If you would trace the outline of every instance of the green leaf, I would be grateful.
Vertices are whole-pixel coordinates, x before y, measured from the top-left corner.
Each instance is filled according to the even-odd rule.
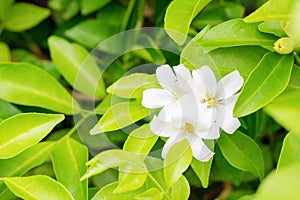
[[[88,178],[97,174],[99,174],[110,168],[112,168],[120,166],[124,166],[129,165],[127,166],[132,166],[135,172],[137,173],[142,172],[147,172],[146,167],[145,165],[138,156],[140,155],[120,150],[109,150],[102,152],[86,163],[89,166],[87,171],[81,179],[82,180],[84,180]]]
[[[293,131],[289,133],[288,133],[285,138],[283,142],[283,143],[280,155],[277,166],[277,171],[282,169],[282,168],[286,166],[295,164],[300,163],[300,155],[297,153],[300,152],[300,135],[293,133]]]
[[[177,143],[172,146],[168,152],[165,158],[164,163],[164,175],[165,181],[168,187],[173,187],[175,183],[179,180],[183,172],[187,169],[191,162],[193,157],[192,155],[192,151],[189,144],[187,140],[183,140],[183,141]]]
[[[192,0],[188,1],[182,0],[175,0],[171,2],[171,3],[168,7],[166,13],[164,21],[165,21],[164,27],[169,35],[174,41],[180,45],[181,45],[185,42],[187,34],[188,34],[189,28],[192,21],[195,17],[211,0]]]
[[[248,23],[252,22],[267,21],[285,21],[289,20],[292,16],[292,12],[296,1],[298,0],[288,0],[284,1],[276,0],[269,0],[263,5],[244,19],[244,21]]]
[[[158,88],[160,87],[157,81],[156,76],[157,75],[152,75],[141,73],[135,73],[127,76],[125,76],[121,78],[113,84],[107,88],[107,92],[111,94],[119,96],[125,98],[142,98],[144,90],[150,88]]]
[[[59,71],[64,77],[68,82],[72,86],[84,94],[94,97],[103,98],[105,95],[105,88],[104,83],[102,78],[102,73],[98,67],[93,57],[89,55],[88,51],[81,46],[75,43],[70,43],[64,39],[56,36],[51,36],[48,40],[51,56],[54,63]]]
[[[86,15],[90,14],[91,13],[100,9],[112,1],[110,0],[82,0],[81,3],[81,14]]]
[[[37,143],[41,140],[60,122],[64,119],[64,115],[52,114],[25,113],[21,113],[5,120],[0,123],[0,158],[2,159],[9,158],[13,157]]]
[[[6,0],[4,1],[0,1],[0,21],[3,21],[1,22],[5,21],[8,16],[8,12],[10,11],[12,6],[14,2],[14,0]],[[0,32],[1,34],[2,25],[1,23],[0,26]]]
[[[70,138],[65,138],[60,141],[56,145],[52,152],[52,159],[54,171],[56,176],[57,180],[65,186],[71,193],[76,200],[87,200],[87,194],[88,184],[87,180],[80,181],[81,176],[84,174],[87,169],[85,164],[88,160],[88,153],[87,148],[74,140]]]
[[[277,36],[280,37],[285,37],[286,35],[286,34],[282,27],[280,22],[278,21],[268,21],[260,23],[258,27],[259,31],[272,34]]]
[[[0,99],[0,117],[3,119],[5,119],[17,114],[21,113],[23,111],[21,111],[16,107],[12,104]]]
[[[8,14],[8,16],[5,22],[5,28],[10,31],[17,32],[25,31],[26,30],[32,28],[48,17],[50,16],[50,10],[45,8],[40,7],[33,4],[25,3],[16,3],[12,8]]]
[[[71,115],[80,112],[80,107],[78,103],[72,99],[70,95],[57,80],[47,73],[41,69],[35,66],[25,63],[2,63],[0,66],[0,98],[4,100],[18,104],[30,106],[36,106],[52,110],[66,114]]]
[[[190,186],[188,181],[182,174],[179,179],[171,189],[171,199],[174,200],[185,200],[189,199],[190,191]]]
[[[90,131],[91,134],[95,134],[110,131],[116,130],[120,129],[137,121],[149,115],[150,113],[149,109],[145,108],[135,101],[130,101],[126,102],[123,102],[115,104],[106,111],[96,126],[91,130]]]
[[[9,62],[11,60],[10,57],[10,50],[7,44],[2,42],[0,42],[0,53],[1,51],[0,58],[0,62]]]
[[[42,199],[53,200],[74,200],[71,195],[64,186],[47,176],[43,175],[35,175],[37,176],[23,177],[3,178],[3,180],[10,190],[17,196],[23,199],[30,200]]]
[[[268,106],[264,108],[264,111],[274,119],[281,125],[288,130],[292,130],[295,133],[300,135],[300,126],[299,122],[300,116],[300,106],[299,102],[300,96],[300,90],[293,90],[286,92],[279,96],[271,102]]]
[[[274,200],[291,199],[299,199],[300,197],[299,187],[300,183],[300,165],[292,165],[283,168],[277,171],[277,173],[274,171],[267,176],[259,187],[256,194],[255,199],[258,200],[263,200],[270,199]]]
[[[272,35],[259,32],[257,27],[259,23],[253,23],[249,24],[245,23],[242,19],[232,19],[218,25],[212,28],[205,33],[203,37],[196,41],[199,42],[202,47],[208,51],[218,48],[222,47],[245,46],[260,46],[272,51],[273,51],[273,45],[278,38]]]
[[[163,195],[161,191],[160,191],[156,188],[151,188],[147,190],[142,193],[135,196],[134,199],[139,200],[161,200],[163,199]]]
[[[220,138],[217,143],[222,153],[228,162],[233,166],[241,170],[250,172],[256,176],[261,180],[263,179],[264,175],[264,165],[263,156],[261,151],[257,143],[253,139],[246,135],[238,131],[233,134],[229,135],[223,132]]]
[[[282,55],[275,53],[267,53],[253,71],[251,73],[246,81],[244,86],[234,108],[234,116],[241,117],[252,113],[265,106],[281,93],[282,93],[287,86],[290,78],[291,72],[293,67],[294,59],[292,54],[288,55]]]
[[[203,187],[203,188],[207,188],[209,183],[210,172],[213,159],[211,159],[207,162],[201,162],[194,158],[193,159],[191,163],[191,166],[194,171],[199,179],[200,179],[201,183]]]
[[[138,128],[131,132],[123,146],[123,150],[134,153],[139,154],[145,158],[152,148],[156,142],[158,138],[158,136],[153,133],[152,132],[150,129],[149,124],[144,124],[144,125]]]
[[[80,8],[80,1],[76,0],[49,0],[48,3],[48,7],[58,12],[54,13],[56,14],[59,13],[60,17],[65,20],[71,19],[73,17],[77,14]]]
[[[132,197],[135,196],[135,192],[123,194],[115,194],[114,191],[116,188],[118,183],[117,182],[113,182],[113,183],[107,185],[102,188],[98,191],[92,199],[93,200],[106,200],[104,199],[111,200],[131,200],[135,199]]]
[[[66,30],[65,34],[70,38],[83,45],[90,49],[94,48],[103,41],[108,38],[118,33],[118,29],[100,18],[101,19],[90,19],[82,22],[67,30]]]

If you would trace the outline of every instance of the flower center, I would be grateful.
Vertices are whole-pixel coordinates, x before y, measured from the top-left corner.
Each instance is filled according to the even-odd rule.
[[[216,101],[212,98],[206,98],[208,99],[204,99],[200,102],[203,103],[207,103],[207,108],[211,108],[215,106],[216,105]]]
[[[194,131],[194,126],[193,125],[189,123],[185,123],[184,128],[184,132],[187,133],[193,133]]]

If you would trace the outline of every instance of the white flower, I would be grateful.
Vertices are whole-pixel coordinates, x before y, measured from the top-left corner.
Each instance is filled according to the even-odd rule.
[[[177,115],[173,115],[170,121],[166,120],[164,115],[167,113],[161,111],[158,116],[154,116],[154,117],[150,124],[150,128],[156,135],[165,137],[169,137],[164,146],[162,152],[162,157],[164,157],[172,146],[176,143],[186,139],[189,143],[192,149],[193,155],[198,160],[205,162],[209,160],[214,154],[205,144],[202,139],[216,139],[216,136],[208,133],[207,129],[203,129],[204,126],[201,123],[198,116],[202,114],[197,111],[197,102],[193,94],[189,94],[184,96],[178,100],[177,105],[177,110],[173,113],[177,113]]]
[[[233,109],[239,94],[234,94],[239,90],[243,84],[243,79],[237,70],[232,72],[224,77],[217,83],[216,77],[211,69],[207,66],[203,66],[203,67],[197,70],[193,70],[192,75],[193,79],[189,81],[189,85],[197,99],[198,103],[199,111],[201,114],[201,119],[202,123],[206,124],[208,128],[213,129],[217,131],[217,133],[213,133],[213,135],[219,134],[219,127],[231,135],[240,125],[239,119],[233,117]],[[217,129],[212,127],[218,127]]]
[[[163,110],[170,116],[173,111],[176,110],[177,102],[181,97],[189,92],[189,90],[185,88],[187,85],[187,80],[192,79],[190,71],[183,65],[179,65],[172,68],[168,65],[163,65],[157,68],[156,73],[157,79],[162,88],[161,89],[154,88],[145,90],[143,93],[142,105],[147,108],[153,109],[158,108],[164,107]]]

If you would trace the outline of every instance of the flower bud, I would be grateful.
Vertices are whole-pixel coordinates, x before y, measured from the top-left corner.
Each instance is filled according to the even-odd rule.
[[[294,50],[296,46],[296,42],[292,39],[288,37],[284,37],[279,39],[274,43],[274,50],[279,53],[282,54],[288,54],[294,51]]]

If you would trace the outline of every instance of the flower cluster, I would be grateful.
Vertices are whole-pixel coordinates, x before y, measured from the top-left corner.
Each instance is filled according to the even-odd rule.
[[[164,146],[162,152],[162,157],[164,157],[172,145],[185,139],[187,139],[192,149],[193,155],[196,159],[205,162],[209,160],[214,154],[206,145],[203,140],[216,139],[220,137],[220,128],[231,135],[240,125],[239,119],[233,117],[233,109],[238,96],[237,92],[243,84],[243,79],[237,70],[222,78],[218,83],[212,70],[206,66],[191,72],[183,65],[179,65],[172,68],[168,65],[164,65],[157,68],[156,73],[157,79],[162,88],[161,89],[155,88],[145,90],[143,93],[142,106],[152,109],[162,108],[157,116],[155,116],[150,123],[150,128],[157,136],[169,137]]]

